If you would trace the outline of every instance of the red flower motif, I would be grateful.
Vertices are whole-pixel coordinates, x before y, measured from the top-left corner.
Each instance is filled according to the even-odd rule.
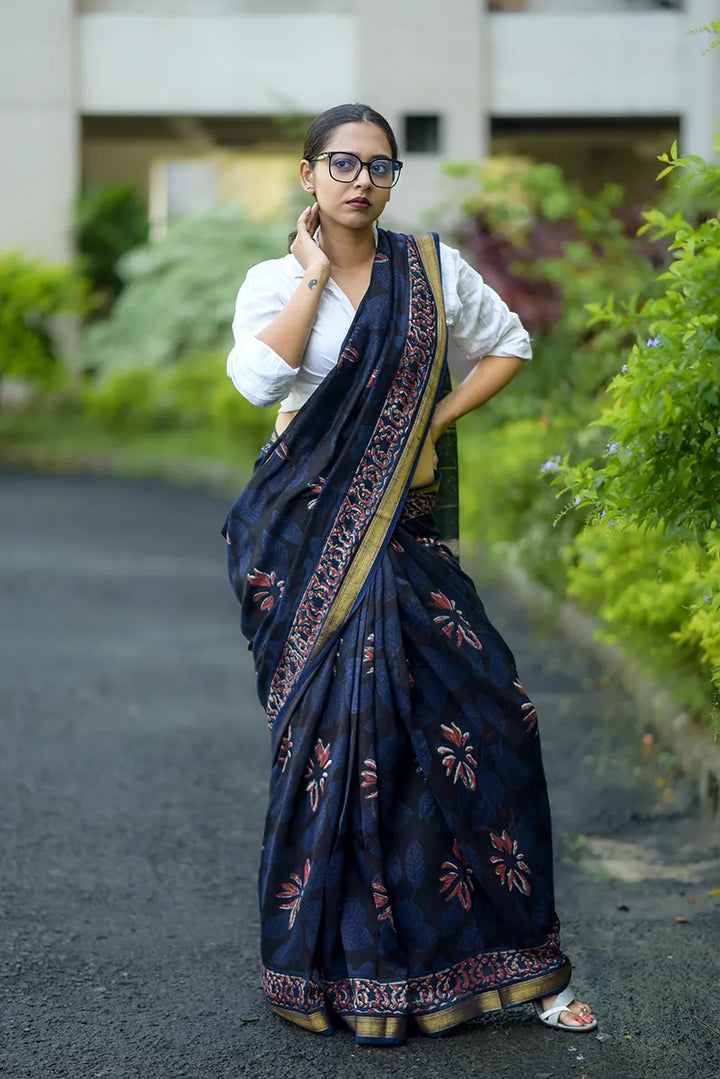
[[[456,606],[454,601],[449,599],[442,591],[430,593],[437,607],[446,613],[435,616],[434,621],[441,629],[444,634],[459,647],[465,642],[475,649],[482,650],[482,644]]]
[[[374,903],[376,908],[378,921],[389,920],[394,929],[394,924],[392,912],[387,891],[384,885],[378,881],[374,881],[372,885]]]
[[[307,485],[314,497],[307,503],[307,508],[310,509],[314,507],[325,483],[325,477],[319,475],[317,483],[308,483]]]
[[[281,597],[285,581],[278,581],[275,572],[267,573],[256,568],[247,577],[248,583],[261,590],[253,597],[253,602],[260,604],[260,610],[264,611],[272,609],[276,601]]]
[[[375,654],[374,641],[375,633],[371,633],[367,638],[363,654],[363,662],[369,664],[365,672],[367,674],[374,672],[374,658]]]
[[[326,780],[328,776],[328,768],[332,762],[330,758],[330,743],[325,747],[320,739],[316,743],[314,754],[309,758],[304,777],[307,782],[306,790],[309,794],[312,812],[317,812],[320,796],[324,793]]]
[[[365,766],[365,770],[361,772],[361,786],[366,792],[365,796],[367,800],[377,798],[378,794],[377,785],[377,766],[375,760],[367,757],[364,761]]]
[[[536,710],[529,698],[525,689],[519,680],[515,680],[513,684],[520,694],[526,698],[526,701],[521,705],[522,717],[530,733],[536,732],[538,727],[538,719]]]
[[[440,890],[441,894],[446,893],[444,897],[446,902],[456,897],[465,911],[469,910],[472,903],[471,893],[474,888],[472,880],[472,872],[456,840],[453,844],[453,853],[457,862],[447,860],[442,863],[441,868],[442,872],[439,879],[442,886]]]
[[[490,861],[495,867],[495,872],[499,877],[502,884],[506,884],[510,891],[514,886],[525,895],[530,895],[531,887],[523,873],[532,873],[525,863],[523,854],[518,852],[518,843],[509,836],[504,829],[500,836],[490,833],[492,845],[501,854],[491,855]]]
[[[278,760],[281,765],[281,769],[283,774],[287,764],[292,756],[292,751],[293,747],[291,726],[288,726],[287,734],[282,738],[278,756]]]
[[[439,745],[437,749],[442,758],[448,777],[452,775],[454,784],[460,779],[469,790],[476,790],[476,778],[474,769],[476,762],[472,755],[473,746],[469,744],[469,732],[462,732],[456,724],[452,722],[451,726],[441,725],[441,732],[451,745]]]
[[[281,890],[277,893],[277,897],[286,901],[279,904],[280,909],[290,910],[288,929],[292,929],[296,920],[310,873],[311,863],[308,858],[303,866],[302,879],[298,872],[291,873],[290,881],[282,883]]]

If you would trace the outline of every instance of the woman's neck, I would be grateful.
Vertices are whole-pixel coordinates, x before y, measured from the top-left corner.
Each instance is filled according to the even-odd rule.
[[[344,270],[350,271],[365,265],[374,258],[376,249],[376,241],[373,227],[360,230],[340,229],[342,230],[328,229],[321,226],[319,240],[321,248],[328,258],[332,266]]]

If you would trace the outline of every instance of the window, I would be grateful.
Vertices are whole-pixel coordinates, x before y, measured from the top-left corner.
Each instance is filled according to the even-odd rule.
[[[425,115],[406,115],[404,119],[405,151],[410,152],[436,154],[441,151],[441,129],[440,117],[436,114],[429,114]]]

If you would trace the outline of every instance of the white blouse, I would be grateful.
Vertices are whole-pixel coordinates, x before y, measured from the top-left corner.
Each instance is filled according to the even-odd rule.
[[[234,345],[227,360],[227,372],[239,392],[254,405],[267,406],[280,402],[280,411],[295,411],[301,407],[336,364],[341,346],[356,313],[348,297],[330,277],[319,302],[316,316],[300,366],[296,370],[271,348],[255,336],[274,320],[294,293],[305,271],[291,253],[282,258],[263,262],[250,269],[238,293],[233,323]],[[465,356],[473,361],[488,355],[514,356],[529,360],[532,354],[529,336],[518,318],[457,251],[441,243],[440,250],[443,296],[451,339]]]

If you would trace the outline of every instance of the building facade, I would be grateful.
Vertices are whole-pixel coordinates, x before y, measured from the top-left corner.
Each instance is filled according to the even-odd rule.
[[[150,191],[153,162],[203,158],[228,152],[256,158],[255,177],[262,156],[296,154],[298,133],[308,117],[339,101],[368,101],[385,113],[399,135],[405,167],[401,187],[391,203],[390,225],[414,225],[439,198],[442,161],[478,159],[496,145],[502,149],[528,148],[554,137],[560,155],[575,160],[583,131],[623,136],[634,146],[645,138],[648,158],[678,129],[682,151],[712,156],[716,117],[720,117],[720,49],[708,53],[708,35],[688,33],[720,17],[719,0],[374,0],[3,0],[0,10],[0,249],[17,247],[58,260],[71,254],[72,211],[82,180],[128,182]]]

